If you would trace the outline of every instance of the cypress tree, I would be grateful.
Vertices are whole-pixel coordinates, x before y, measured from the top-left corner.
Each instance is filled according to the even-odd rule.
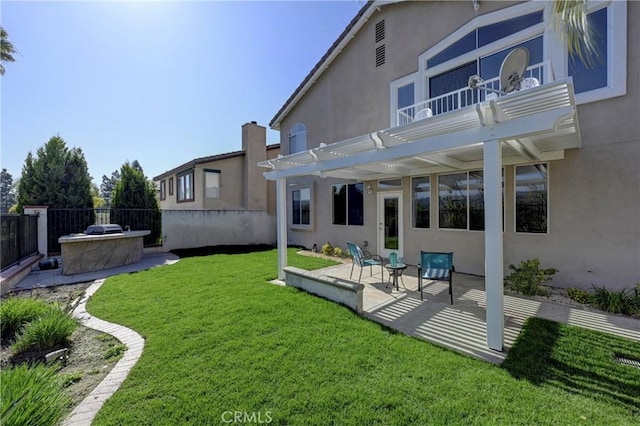
[[[94,205],[91,193],[91,177],[88,171],[88,166],[81,149],[77,148],[69,149],[62,137],[54,136],[46,144],[38,149],[35,157],[29,152],[23,166],[22,173],[18,189],[18,211],[22,212],[24,205],[44,205],[54,208],[90,208]]]

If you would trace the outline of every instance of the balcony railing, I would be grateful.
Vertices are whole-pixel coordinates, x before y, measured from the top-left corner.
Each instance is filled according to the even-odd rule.
[[[442,114],[478,103],[486,100],[489,94],[491,97],[491,92],[479,89],[462,88],[458,90],[441,95],[397,110],[396,119],[396,125],[400,126],[411,123],[418,120]],[[525,78],[535,78],[538,82],[541,85],[554,80],[549,62],[543,62],[528,67],[525,73]],[[485,81],[484,80],[483,87],[499,90],[499,76]],[[493,93],[498,96],[502,95]]]

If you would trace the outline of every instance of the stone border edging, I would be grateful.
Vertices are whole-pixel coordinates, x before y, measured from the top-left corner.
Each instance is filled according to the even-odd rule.
[[[63,426],[80,426],[85,425],[89,426],[106,400],[113,395],[125,379],[142,354],[144,347],[144,339],[137,333],[129,328],[102,320],[89,314],[86,310],[86,304],[89,299],[100,287],[106,279],[95,280],[85,292],[79,304],[73,311],[73,316],[80,320],[81,324],[87,327],[110,334],[128,347],[123,356],[107,375],[71,413],[62,423]]]

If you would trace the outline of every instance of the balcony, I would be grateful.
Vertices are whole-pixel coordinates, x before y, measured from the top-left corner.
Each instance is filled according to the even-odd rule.
[[[396,115],[396,126],[402,126],[413,122],[419,120],[453,111],[491,99],[502,95],[479,89],[470,89],[466,87],[461,89],[451,92],[426,100],[414,104],[397,110]],[[536,79],[540,85],[554,81],[552,70],[550,63],[546,61],[528,67],[524,75],[525,79]],[[499,90],[499,76],[488,80],[485,80],[483,86],[492,89]],[[519,90],[526,90],[522,88]]]

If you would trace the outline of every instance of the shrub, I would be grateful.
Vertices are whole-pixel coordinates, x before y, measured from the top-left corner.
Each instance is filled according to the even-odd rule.
[[[334,256],[342,258],[344,256],[344,252],[343,251],[340,247],[336,247],[334,250]]]
[[[105,353],[104,358],[109,361],[114,360],[116,360],[120,358],[126,350],[127,348],[125,345],[121,344],[117,344],[112,346],[111,346],[107,349]]]
[[[73,373],[62,375],[61,378],[62,387],[64,388],[68,387],[74,383],[78,382],[82,379],[83,373],[79,371]]]
[[[77,326],[77,322],[66,313],[58,309],[48,309],[50,310],[37,319],[27,324],[23,329],[12,346],[13,353],[20,353],[29,350],[43,350],[52,349],[60,345],[66,345],[69,338]]]
[[[593,305],[597,308],[608,312],[629,315],[639,314],[640,312],[638,301],[638,297],[634,290],[623,289],[618,291],[611,291],[603,286],[599,287],[594,286]]]
[[[40,300],[28,298],[17,298],[14,297],[4,300],[0,305],[0,329],[3,337],[7,338],[11,338],[19,331],[21,327],[43,315],[47,311],[51,310],[51,306],[45,302]]]
[[[2,385],[0,389],[1,423],[6,426],[17,425],[53,425],[58,423],[70,401],[62,391],[62,380],[53,368],[40,365],[29,367],[24,364],[0,372],[0,381]]]
[[[567,291],[567,295],[572,299],[579,303],[586,304],[592,303],[593,299],[592,294],[584,290],[575,288],[569,288]]]
[[[548,290],[544,287],[544,283],[551,280],[551,278],[558,270],[551,268],[544,269],[540,267],[540,262],[538,258],[521,261],[519,266],[509,265],[509,269],[514,271],[505,278],[507,288],[521,293],[525,295],[543,295],[545,296],[549,294]]]
[[[334,252],[334,249],[331,243],[327,242],[327,243],[323,245],[321,249],[321,253],[324,255],[331,256],[333,256]]]

